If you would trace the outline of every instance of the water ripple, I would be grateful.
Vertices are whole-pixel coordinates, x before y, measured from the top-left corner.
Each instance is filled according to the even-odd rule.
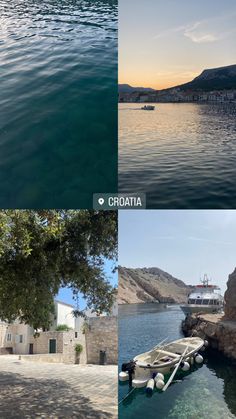
[[[119,123],[119,192],[147,192],[148,207],[153,208],[232,208],[236,207],[236,164],[236,133],[235,106],[225,105],[175,104],[157,104],[155,112],[143,112],[134,108],[131,104],[121,104],[120,108]]]
[[[92,192],[116,191],[116,156],[114,152],[116,148],[117,126],[116,98],[117,94],[117,1],[109,0],[92,1],[88,0],[49,0],[45,2],[38,0],[0,0],[0,84],[0,207],[92,207]]]

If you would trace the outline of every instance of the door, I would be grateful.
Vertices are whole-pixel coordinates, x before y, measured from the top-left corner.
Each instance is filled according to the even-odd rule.
[[[29,354],[33,354],[33,343],[30,343],[29,346]]]
[[[56,339],[49,339],[49,353],[56,353]]]

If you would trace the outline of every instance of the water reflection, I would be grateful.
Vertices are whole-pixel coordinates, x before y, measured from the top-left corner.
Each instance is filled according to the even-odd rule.
[[[134,109],[138,105],[130,104],[121,104],[119,115],[119,189],[123,192],[148,192],[148,207],[153,208],[228,208],[236,205],[236,186],[234,180],[236,176],[236,143],[235,139],[236,133],[235,106],[224,105],[176,104],[157,104],[155,111],[150,112]]]

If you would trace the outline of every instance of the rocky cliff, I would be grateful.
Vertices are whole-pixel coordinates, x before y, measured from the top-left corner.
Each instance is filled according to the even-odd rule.
[[[151,302],[168,303],[181,303],[187,301],[187,295],[191,292],[191,287],[187,286],[184,282],[174,277],[158,268],[140,268],[134,269],[122,267],[119,267],[119,278],[118,301],[119,304],[128,303],[126,304]]]
[[[182,328],[185,335],[190,336],[198,336],[205,339],[209,342],[209,347],[220,352],[229,358],[236,360],[236,323],[233,321],[224,321],[224,318],[222,314],[194,314],[187,316],[183,323]]]
[[[225,300],[225,306],[224,310],[225,314],[224,319],[227,320],[236,320],[236,268],[233,273],[229,275],[228,281],[227,284],[227,289],[224,296]]]

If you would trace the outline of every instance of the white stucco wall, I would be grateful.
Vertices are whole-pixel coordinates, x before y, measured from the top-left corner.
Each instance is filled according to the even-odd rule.
[[[0,347],[4,347],[5,338],[6,338],[7,323],[3,322],[0,322]]]
[[[55,330],[55,329],[58,325],[65,324],[73,329],[75,329],[75,319],[72,313],[73,309],[73,306],[68,305],[58,301],[55,301],[55,310],[56,318],[54,322],[54,323],[50,329],[51,330]]]
[[[4,339],[1,346],[7,348],[12,348],[14,354],[28,354],[29,352],[29,345],[30,337],[33,335],[34,331],[30,326],[23,324],[20,323],[16,321],[12,324],[8,324],[6,330]],[[8,335],[11,335],[11,339],[9,341],[8,339]]]

